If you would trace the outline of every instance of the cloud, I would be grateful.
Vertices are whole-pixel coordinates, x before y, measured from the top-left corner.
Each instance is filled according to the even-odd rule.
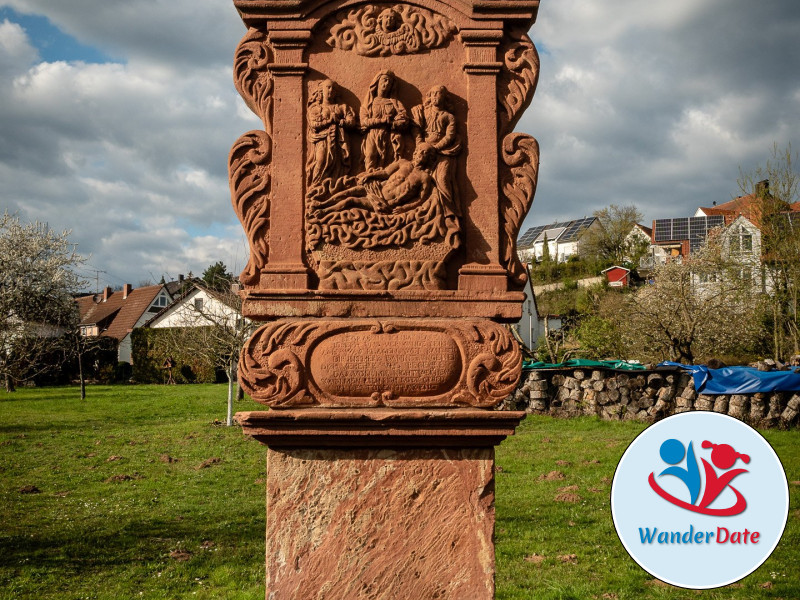
[[[57,229],[72,229],[72,240],[103,269],[134,283],[149,273],[201,272],[209,263],[223,259],[231,269],[244,266],[241,229],[230,206],[226,164],[227,151],[241,133],[253,128],[258,119],[241,109],[241,100],[233,87],[230,60],[182,68],[169,56],[156,61],[129,60],[124,63],[38,62],[37,54],[23,28],[8,21],[0,24],[0,108],[0,183],[3,207],[18,211],[27,219],[45,221]],[[83,24],[74,32],[82,35],[81,41],[93,42],[90,25]],[[35,3],[14,3],[16,9],[36,9]],[[59,23],[60,11],[42,11]],[[130,56],[145,56],[133,48]],[[237,40],[228,38],[231,48]]]
[[[223,259],[231,270],[240,269],[247,258],[242,233],[230,207],[226,168],[227,151],[241,134],[260,125],[232,87],[231,66],[236,45],[245,30],[230,0],[127,0],[121,3],[104,0],[0,0],[0,4],[23,14],[44,16],[65,34],[117,62],[42,61],[32,34],[9,18],[0,22],[0,207],[19,211],[24,218],[48,221],[55,229],[71,228],[81,251],[118,283],[191,270],[198,274],[209,264]],[[800,86],[794,65],[800,64],[800,3],[793,0],[652,0],[561,0],[543,3],[531,34],[541,51],[541,78],[536,96],[518,128],[538,138],[542,152],[538,195],[525,225],[581,217],[611,203],[638,205],[647,219],[692,214],[697,206],[728,200],[737,190],[738,168],[751,169],[765,160],[774,141],[783,146],[797,136],[800,113]]]
[[[567,0],[542,6],[532,33],[535,42],[548,50],[542,53],[541,78],[537,93],[520,127],[538,138],[542,151],[538,196],[525,225],[582,216],[610,203],[636,203],[649,219],[692,214],[698,205],[725,201],[738,191],[736,180],[739,165],[747,170],[764,161],[774,141],[783,146],[796,136],[800,105],[796,99],[799,82],[793,66],[800,62],[796,33],[800,28],[800,3],[772,0],[755,4],[742,0],[681,0],[644,3],[631,0],[620,0],[600,4],[586,0]]]

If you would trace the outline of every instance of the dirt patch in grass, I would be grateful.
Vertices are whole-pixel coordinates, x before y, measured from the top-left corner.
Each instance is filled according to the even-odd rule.
[[[184,562],[189,560],[192,558],[192,554],[190,552],[183,550],[174,550],[170,552],[169,556],[173,559],[178,562]]]
[[[567,564],[577,564],[578,558],[576,554],[567,554],[563,555],[560,555],[557,557],[562,563]]]
[[[104,480],[104,483],[118,483],[126,481],[136,480],[141,479],[141,476],[137,474],[130,475],[128,474],[119,474],[110,477]]]
[[[555,502],[576,503],[582,499],[579,495],[571,492],[559,492],[554,498]]]
[[[37,486],[33,485],[26,485],[17,490],[22,494],[37,494],[42,492]]]
[[[525,561],[536,565],[540,564],[545,560],[544,556],[535,553],[524,557]]]
[[[560,471],[555,470],[548,473],[540,475],[538,478],[539,481],[555,481],[564,480],[566,477],[564,473]]]
[[[215,464],[217,464],[221,462],[221,458],[217,457],[213,457],[204,461],[197,467],[195,467],[199,470],[200,469],[208,468]]]

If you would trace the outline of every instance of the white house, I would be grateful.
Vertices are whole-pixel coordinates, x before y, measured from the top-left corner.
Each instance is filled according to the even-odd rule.
[[[239,326],[242,322],[242,317],[240,311],[225,302],[224,296],[213,291],[196,282],[170,305],[161,311],[147,322],[146,326],[152,328],[169,328],[210,326],[228,323],[232,326]]]
[[[599,220],[595,216],[581,219],[531,227],[518,239],[517,248],[520,259],[523,263],[529,263],[542,258],[544,251],[544,245],[546,240],[551,260],[558,262],[566,262],[570,257],[579,254],[581,238],[588,230],[601,227]]]

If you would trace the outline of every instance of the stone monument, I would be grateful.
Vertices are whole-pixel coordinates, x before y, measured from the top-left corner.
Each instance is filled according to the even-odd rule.
[[[270,410],[237,414],[245,432],[267,445],[267,598],[277,600],[446,599],[488,600],[494,598],[494,447],[512,432],[525,413],[493,410],[517,385],[521,369],[521,350],[502,323],[519,320],[526,273],[516,256],[515,241],[536,189],[539,147],[533,138],[512,130],[532,98],[538,77],[538,55],[527,33],[536,16],[539,0],[419,0],[399,4],[338,0],[233,0],[248,30],[235,52],[234,83],[249,107],[263,120],[263,128],[243,134],[228,157],[232,202],[250,243],[250,258],[241,278],[244,316],[264,322],[241,352],[239,378],[246,391]]]

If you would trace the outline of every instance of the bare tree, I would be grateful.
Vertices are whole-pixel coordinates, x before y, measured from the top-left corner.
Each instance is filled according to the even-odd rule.
[[[176,306],[169,318],[153,325],[157,328],[166,328],[169,347],[173,348],[176,355],[179,348],[182,354],[190,353],[224,372],[227,379],[227,414],[226,423],[230,426],[233,422],[233,400],[237,393],[237,366],[242,347],[254,330],[254,324],[241,316],[241,300],[234,285],[214,290],[197,281],[177,300]]]
[[[642,220],[642,213],[634,206],[618,206],[612,203],[610,206],[594,212],[593,216],[597,218],[601,227],[588,229],[581,238],[581,254],[586,257],[609,260],[621,265],[626,259],[636,262],[642,251],[636,241],[629,237],[634,226]]]
[[[667,359],[692,363],[698,357],[707,357],[739,352],[757,340],[761,332],[761,326],[758,318],[759,290],[749,273],[736,261],[727,259],[718,233],[710,235],[705,247],[681,264],[673,262],[657,267],[654,273],[654,283],[629,296],[613,310],[603,316],[611,319],[623,338],[624,346],[630,349],[631,353],[647,359]]]
[[[17,384],[60,366],[65,357],[64,334],[73,331],[77,323],[77,308],[72,297],[84,282],[72,270],[84,261],[68,239],[69,231],[55,232],[46,225],[38,222],[22,224],[17,217],[5,212],[0,219],[0,376],[4,379],[6,391],[13,391]]]
[[[792,204],[800,201],[800,174],[794,171],[794,164],[798,159],[798,154],[793,152],[790,144],[782,150],[775,144],[764,166],[746,174],[740,169],[739,187],[744,195],[754,195],[754,216],[762,235],[762,258],[765,271],[765,286],[767,293],[767,308],[772,330],[771,343],[775,360],[783,358],[789,353],[800,354],[800,258],[800,212],[792,211]]]

